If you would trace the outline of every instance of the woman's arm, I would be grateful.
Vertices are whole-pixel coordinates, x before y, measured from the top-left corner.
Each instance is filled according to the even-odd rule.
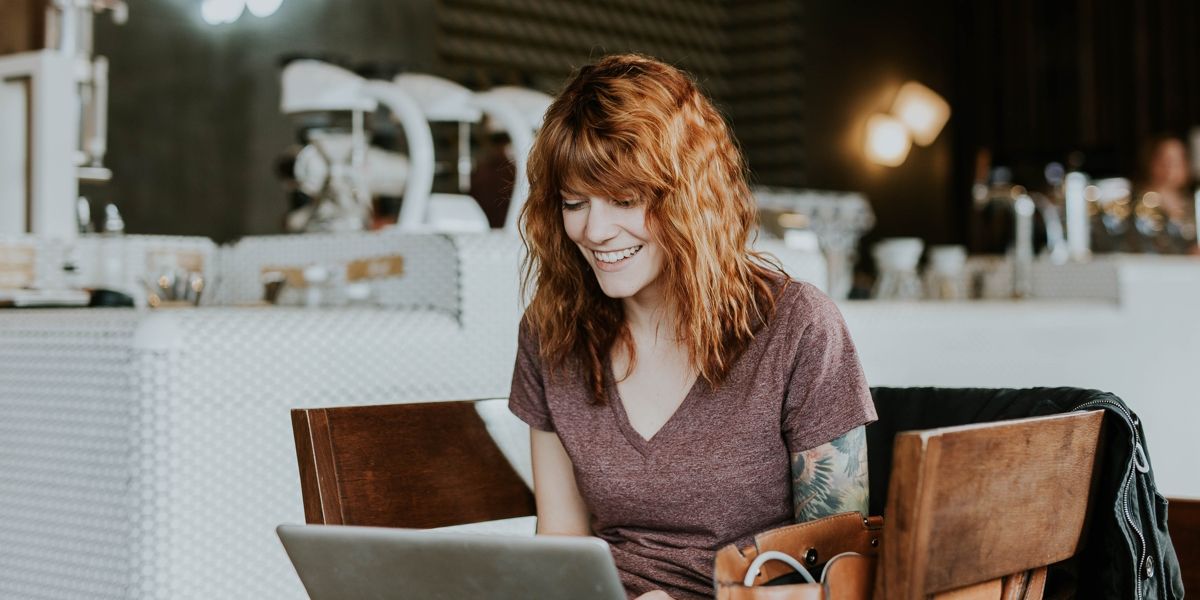
[[[793,491],[794,515],[798,523],[855,510],[866,516],[869,510],[867,456],[865,426],[859,426],[828,443],[811,449],[791,454],[791,464]]]
[[[588,511],[576,485],[572,464],[556,433],[546,432],[531,428],[531,443],[537,512],[537,534],[542,535],[591,535]],[[672,600],[668,594],[659,589],[639,596],[636,600]]]
[[[535,494],[537,509],[537,534],[591,536],[588,510],[577,488],[572,463],[556,433],[531,428],[531,447]]]

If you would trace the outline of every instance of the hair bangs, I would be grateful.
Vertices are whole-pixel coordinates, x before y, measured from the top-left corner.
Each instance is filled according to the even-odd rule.
[[[553,189],[562,194],[602,197],[612,199],[632,199],[644,200],[661,196],[667,187],[659,173],[654,172],[645,156],[646,149],[629,144],[626,136],[603,134],[600,127],[584,127],[577,130],[568,132],[550,159],[549,172],[553,174]]]

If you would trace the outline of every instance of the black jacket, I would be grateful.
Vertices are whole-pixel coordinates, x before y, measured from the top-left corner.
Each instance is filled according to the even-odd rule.
[[[883,514],[890,475],[893,438],[898,432],[1061,413],[1076,410],[1106,409],[1107,413],[1096,500],[1086,537],[1086,544],[1077,557],[1052,569],[1048,591],[1058,585],[1075,586],[1079,598],[1147,600],[1172,600],[1184,598],[1180,569],[1167,528],[1167,502],[1156,490],[1147,443],[1138,417],[1120,399],[1110,393],[1074,388],[989,389],[911,388],[878,388],[871,389],[880,420],[868,426],[871,514]]]

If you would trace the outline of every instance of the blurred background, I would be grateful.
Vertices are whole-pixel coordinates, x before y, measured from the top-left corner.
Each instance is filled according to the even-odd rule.
[[[931,243],[960,243],[979,251],[1003,250],[1003,236],[976,222],[971,185],[991,177],[979,169],[1006,168],[1010,181],[1034,190],[1048,185],[1043,170],[1052,162],[1093,176],[1139,178],[1143,146],[1156,135],[1186,136],[1200,121],[1200,7],[1189,1],[1072,0],[1047,4],[1033,0],[936,1],[913,6],[890,2],[668,0],[650,3],[613,1],[389,0],[283,0],[270,15],[259,18],[233,0],[225,10],[241,16],[227,23],[206,23],[200,0],[135,0],[123,25],[104,17],[96,19],[95,52],[110,60],[108,183],[82,190],[94,204],[114,203],[122,210],[128,232],[209,236],[218,241],[282,231],[290,200],[277,175],[280,155],[297,136],[297,122],[280,111],[280,73],[285,62],[296,57],[320,58],[376,79],[407,71],[439,75],[476,90],[501,85],[524,85],[553,94],[573,69],[609,52],[640,51],[688,69],[722,107],[744,148],[757,184],[863,192],[878,216],[868,240],[902,235],[920,237]],[[867,118],[890,107],[903,83],[916,80],[948,101],[952,116],[931,146],[914,148],[899,166],[875,165],[863,152]],[[3,0],[6,52],[42,45],[39,0]]]
[[[1171,499],[1173,533],[1188,499],[1200,498],[1197,456],[1200,264],[1196,225],[1200,152],[1200,5],[1196,0],[930,0],[923,2],[790,0],[0,0],[0,415],[0,598],[303,598],[304,592],[273,531],[278,523],[304,520],[290,409],[507,397],[520,318],[518,210],[527,190],[523,164],[546,107],[574,69],[616,52],[642,52],[689,71],[725,114],[747,158],[760,218],[756,248],[776,255],[790,275],[817,285],[838,302],[872,386],[1086,387],[1123,397],[1145,426],[1142,454],[1152,456],[1158,489]],[[501,402],[487,425],[494,439],[529,440]],[[1192,501],[1191,526],[1188,564],[1200,565],[1200,504]],[[514,462],[529,453],[517,443],[505,446]]]

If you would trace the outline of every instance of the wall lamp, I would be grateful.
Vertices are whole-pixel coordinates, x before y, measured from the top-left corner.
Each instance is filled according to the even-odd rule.
[[[877,113],[870,116],[866,125],[866,136],[865,153],[871,161],[884,166],[898,166],[904,162],[913,143],[922,146],[928,146],[934,141],[950,117],[950,106],[942,97],[928,87],[911,80],[901,87],[893,103],[890,113]]]
[[[201,15],[205,22],[211,25],[217,25],[235,22],[247,10],[256,17],[267,17],[277,11],[282,4],[282,0],[202,0],[201,5]]]

